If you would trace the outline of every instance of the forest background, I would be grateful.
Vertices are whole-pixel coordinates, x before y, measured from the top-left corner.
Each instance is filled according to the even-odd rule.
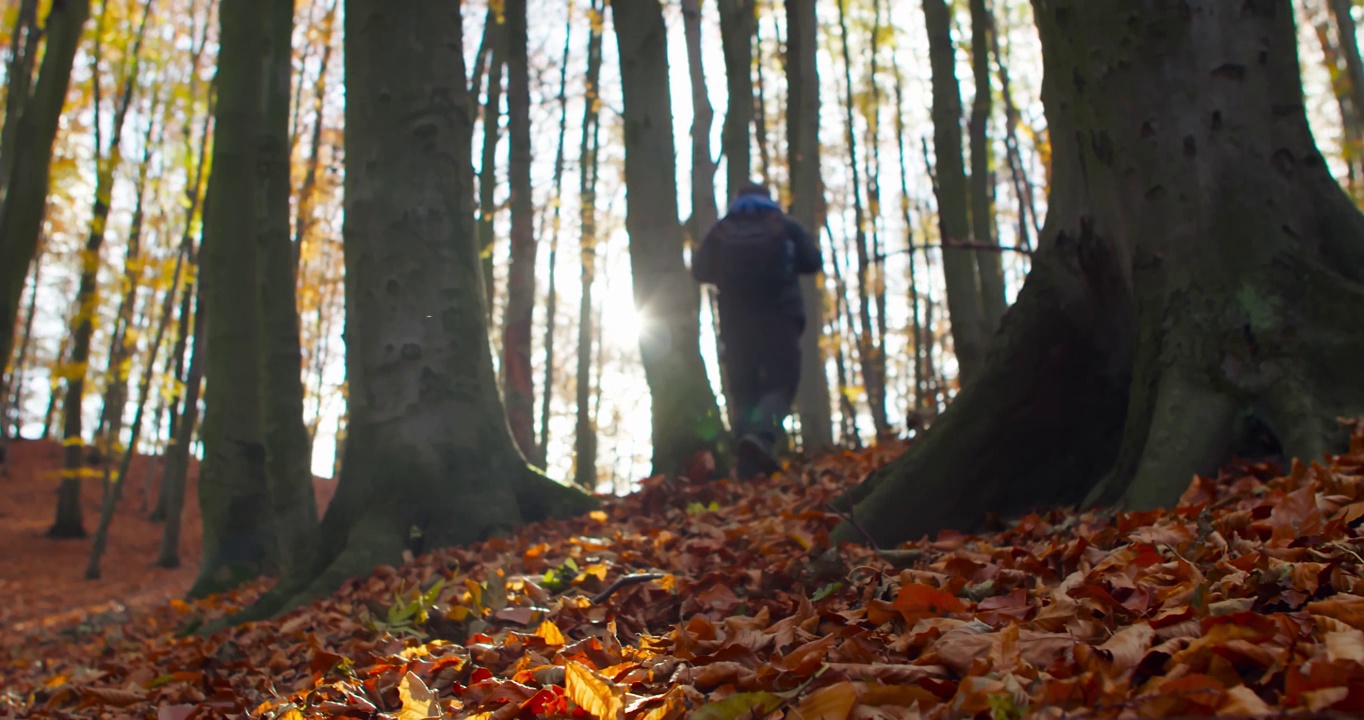
[[[190,301],[212,132],[210,100],[218,32],[215,3],[208,0],[109,0],[92,4],[92,18],[79,47],[57,138],[39,256],[28,274],[13,356],[0,392],[4,434],[59,438],[71,378],[84,371],[82,411],[86,440],[114,456],[134,439],[132,421],[141,418],[140,452],[158,453],[170,438],[194,344]],[[836,440],[853,447],[931,420],[957,390],[957,370],[946,306],[936,184],[928,34],[918,5],[876,0],[819,3],[819,69],[825,222],[827,323],[822,332]],[[616,43],[601,42],[598,93],[588,88],[589,35],[613,32],[611,16],[592,0],[530,0],[528,29],[533,152],[529,163],[537,254],[531,340],[534,448],[523,448],[556,478],[585,480],[602,492],[628,492],[650,468],[649,397],[639,353],[639,336],[651,323],[633,307],[624,212],[622,101]],[[341,2],[300,0],[296,3],[290,140],[306,418],[315,476],[333,476],[346,426],[341,233],[342,111]],[[1007,299],[1020,288],[1046,208],[1049,144],[1040,99],[1040,49],[1028,2],[997,0],[988,9],[987,104],[980,104],[970,2],[949,3],[964,127],[982,122],[992,228],[983,241],[998,244]],[[493,360],[500,366],[511,260],[506,76],[487,23],[501,8],[464,4],[466,62],[482,85],[474,141],[480,220],[491,283]],[[665,3],[681,221],[692,217],[693,135],[698,116],[715,160],[716,201],[723,212],[727,160],[720,151],[728,102],[718,14],[712,3]],[[1334,174],[1355,194],[1359,149],[1345,130],[1356,120],[1347,59],[1354,53],[1354,28],[1342,35],[1338,1],[1295,2],[1309,118]],[[785,16],[776,2],[758,2],[753,72],[753,175],[789,198],[786,136]],[[9,0],[0,29],[8,90],[22,51],[50,2]],[[73,363],[71,342],[83,313],[77,298],[83,268],[97,267],[89,357]],[[718,399],[722,399],[709,295],[702,306],[703,356]],[[100,193],[107,192],[107,229],[93,254],[88,247]],[[595,229],[581,226],[585,172],[595,178]],[[590,108],[598,111],[600,135],[590,157],[578,151]],[[700,61],[709,106],[697,114],[692,73]],[[699,10],[696,53],[689,53],[687,11]],[[964,140],[962,161],[974,168],[976,148]],[[594,434],[589,457],[577,441],[582,432]],[[585,375],[574,361],[584,352],[591,359]],[[153,492],[151,476],[132,486]]]

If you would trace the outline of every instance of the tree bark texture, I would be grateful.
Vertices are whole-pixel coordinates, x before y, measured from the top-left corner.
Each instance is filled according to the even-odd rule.
[[[597,435],[595,418],[591,412],[594,329],[593,296],[596,265],[596,185],[598,166],[599,128],[599,83],[602,61],[604,2],[592,0],[590,11],[585,100],[579,148],[579,204],[580,296],[575,378],[576,411],[574,457],[575,485],[588,490],[594,490],[597,482]]]
[[[789,158],[791,210],[794,217],[818,239],[826,208],[820,165],[819,125],[820,119],[819,79],[817,65],[818,22],[814,3],[807,0],[786,0],[785,6],[788,35],[786,45],[786,74],[788,90],[787,135]],[[833,446],[832,410],[828,379],[821,342],[825,324],[825,297],[822,274],[801,278],[801,287],[806,307],[807,325],[801,340],[801,377],[796,399],[801,431],[802,449],[808,454],[825,450]]]
[[[733,198],[739,189],[750,181],[752,162],[750,134],[755,115],[755,99],[753,77],[753,42],[757,27],[757,20],[755,0],[719,0],[720,26],[726,78],[727,95],[729,99],[722,131],[722,147],[726,163],[726,198]]]
[[[275,541],[282,573],[301,568],[310,553],[318,516],[312,482],[310,438],[303,418],[305,393],[302,380],[302,356],[290,222],[292,182],[290,167],[289,122],[294,4],[293,0],[272,0],[262,23],[265,48],[262,120],[257,136],[256,229],[261,321],[261,402],[266,459],[265,469]]]
[[[669,91],[665,25],[658,0],[615,0],[611,3],[619,50],[624,100],[627,202],[626,225],[629,236],[633,289],[636,308],[646,319],[639,343],[652,402],[653,473],[670,474],[677,472],[699,451],[712,451],[722,458],[727,444],[722,421],[699,350],[699,291],[683,260],[683,232],[678,220],[671,99]]]
[[[1031,273],[981,372],[916,447],[873,475],[843,500],[878,543],[889,544],[946,528],[973,529],[987,510],[1010,516],[1046,505],[1112,503],[1135,510],[1171,506],[1196,474],[1210,474],[1233,453],[1313,458],[1344,448],[1347,435],[1336,419],[1364,414],[1364,389],[1356,368],[1364,348],[1357,321],[1364,311],[1364,219],[1328,172],[1306,122],[1291,4],[1286,0],[1228,4],[1214,0],[1146,0],[1137,7],[1080,0],[1035,0],[1046,71],[1042,92],[1055,153],[1050,212]],[[1267,427],[1277,442],[1256,448],[1256,427]],[[861,534],[844,525],[834,535],[856,540]]]
[[[204,554],[199,574],[189,592],[193,598],[214,594],[274,570],[277,555],[270,515],[270,499],[266,481],[261,402],[261,321],[259,293],[257,190],[266,44],[263,20],[267,4],[261,0],[239,0],[221,7],[214,141],[205,215],[205,233],[202,255],[205,310],[205,409],[201,434],[204,450],[199,479],[199,502],[203,525]]]
[[[544,477],[526,464],[510,435],[495,383],[473,214],[472,127],[462,51],[461,7],[445,0],[413,0],[397,6],[388,0],[348,0],[345,15],[345,69],[349,100],[346,111],[345,258],[348,413],[344,458],[336,494],[320,526],[318,552],[306,569],[289,575],[241,619],[266,615],[297,606],[380,564],[396,564],[417,537],[425,549],[477,541],[529,521],[586,510],[592,498]]]

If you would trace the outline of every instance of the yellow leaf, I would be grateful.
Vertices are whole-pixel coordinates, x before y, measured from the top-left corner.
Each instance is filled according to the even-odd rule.
[[[292,708],[279,717],[279,720],[304,720],[303,716],[299,710],[295,708]]]
[[[598,510],[594,510],[589,513],[589,518],[597,522],[604,523],[608,520],[608,515],[604,511]]]
[[[803,720],[846,720],[857,702],[857,690],[851,682],[844,681],[818,690],[812,693],[796,708],[791,717]]]
[[[66,684],[68,680],[68,676],[59,674],[43,682],[45,687],[52,688],[59,687]]]
[[[399,697],[403,706],[397,715],[400,720],[423,720],[427,718],[443,718],[444,716],[435,695],[418,676],[408,671],[400,682],[398,688]]]
[[[571,661],[565,668],[565,687],[568,697],[579,707],[592,716],[604,720],[616,720],[624,716],[624,688],[611,682],[583,664]]]
[[[562,646],[566,644],[566,639],[559,628],[551,620],[544,620],[535,631],[535,635],[545,640],[546,643],[551,646]]]

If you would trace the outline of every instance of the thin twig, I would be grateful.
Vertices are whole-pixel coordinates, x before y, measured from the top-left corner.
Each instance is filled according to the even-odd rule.
[[[861,534],[873,551],[880,552],[880,549],[875,539],[856,519],[852,513],[844,513],[836,508],[831,504],[825,504],[826,509],[846,522]]]
[[[664,578],[665,573],[639,573],[620,577],[602,592],[591,598],[592,604],[600,604],[606,601],[615,593],[621,589],[629,586]]]

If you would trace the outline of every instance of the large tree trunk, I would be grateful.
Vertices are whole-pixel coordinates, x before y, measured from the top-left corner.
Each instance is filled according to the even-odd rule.
[[[336,494],[321,524],[319,550],[310,567],[283,577],[278,586],[238,620],[272,614],[336,589],[343,581],[383,564],[397,564],[418,537],[426,549],[477,541],[529,521],[581,511],[592,505],[589,497],[546,478],[526,465],[509,432],[495,384],[472,207],[471,116],[462,55],[460,6],[447,0],[410,0],[398,6],[388,0],[348,0],[345,10],[346,126],[345,228],[348,409],[345,457]]]
[[[1149,0],[1137,14],[1119,5],[1078,0],[1035,0],[1046,71],[1042,93],[1055,146],[1050,213],[1033,269],[977,380],[968,386],[922,441],[847,496],[860,526],[884,545],[946,528],[973,529],[987,510],[1009,516],[1041,506],[1085,501],[1141,509],[1173,505],[1195,473],[1211,473],[1233,453],[1251,451],[1251,429],[1268,426],[1286,456],[1310,458],[1345,447],[1346,434],[1335,418],[1364,415],[1364,389],[1356,369],[1364,348],[1357,321],[1364,311],[1364,219],[1329,175],[1306,124],[1290,2],[1281,0],[1229,5],[1219,0]],[[860,533],[845,525],[834,534],[840,539],[858,540]]]
[[[67,93],[73,62],[89,12],[90,0],[70,0],[52,5],[45,23],[46,41],[37,81],[31,96],[25,103],[14,134],[14,150],[3,205],[0,209],[0,367],[7,366],[10,359],[21,297],[30,265],[36,253],[45,211],[53,146]]]
[[[265,3],[260,0],[240,0],[221,7],[214,142],[207,199],[202,264],[206,312],[205,407],[201,437],[205,448],[199,483],[199,502],[203,524],[204,553],[200,571],[189,593],[195,597],[216,593],[271,571],[277,558],[270,519],[270,500],[266,482],[261,403],[261,335],[256,202],[266,43],[263,36]]]
[[[261,329],[261,399],[266,460],[265,467],[277,552],[283,573],[300,568],[309,554],[318,518],[312,483],[310,438],[304,420],[304,389],[302,381],[302,357],[290,221],[292,180],[290,170],[289,123],[294,2],[290,0],[272,0],[264,22],[264,106],[257,147],[257,255],[259,262]]]
[[[786,0],[787,43],[786,70],[788,93],[787,127],[792,215],[818,239],[825,212],[824,187],[821,179],[819,129],[820,122],[819,77],[816,63],[818,28],[815,3],[807,0]],[[833,445],[832,411],[828,380],[821,343],[825,322],[825,300],[823,279],[821,275],[801,277],[801,287],[806,308],[807,326],[801,340],[801,376],[796,398],[803,450],[808,454],[823,451]]]
[[[0,206],[3,205],[6,190],[12,175],[15,145],[18,127],[22,112],[30,97],[33,75],[33,68],[37,60],[38,42],[42,34],[37,22],[39,0],[21,0],[11,31],[10,53],[6,66],[5,110],[3,116],[3,127],[0,131]]]
[[[669,475],[678,471],[699,451],[718,451],[717,460],[725,454],[724,426],[708,378],[699,347],[699,291],[683,260],[683,232],[678,220],[671,99],[669,91],[665,25],[658,0],[614,0],[612,8],[621,66],[624,106],[627,200],[626,225],[630,240],[630,254],[635,305],[645,319],[640,348],[652,402],[653,473]]]
[[[975,89],[969,124],[970,154],[971,239],[977,247],[975,251],[982,299],[981,310],[982,331],[986,337],[993,335],[998,328],[1007,306],[1002,260],[994,230],[993,184],[994,178],[991,167],[991,140],[987,132],[992,110],[992,95],[990,65],[990,35],[993,31],[991,15],[985,0],[970,0],[971,28],[971,56]]]
[[[950,32],[951,24],[950,8],[944,0],[923,0],[923,10],[929,42],[932,80],[932,109],[939,223],[943,248],[942,252],[952,335],[961,386],[967,385],[982,365],[986,336],[982,328],[981,295],[974,251],[970,249],[970,227],[967,180],[964,169],[961,124],[962,111],[959,87],[955,71],[956,58]]]
[[[166,449],[162,480],[162,494],[164,506],[161,510],[165,522],[160,549],[155,564],[163,568],[178,568],[181,563],[179,549],[191,445],[199,418],[199,402],[205,362],[205,327],[206,311],[203,284],[186,284],[185,296],[193,299],[192,347],[183,385],[184,390],[183,409]],[[185,318],[191,312],[185,304]]]
[[[576,357],[575,390],[576,408],[574,453],[575,485],[594,491],[597,483],[597,435],[595,418],[591,413],[593,350],[594,337],[593,292],[597,252],[596,227],[596,186],[598,163],[600,105],[597,101],[602,60],[604,6],[601,0],[591,0],[584,110],[579,148],[579,198],[580,210],[579,239],[580,261],[580,297]]]
[[[508,105],[510,156],[509,165],[511,244],[507,288],[507,299],[502,327],[501,372],[504,382],[504,401],[513,438],[523,455],[534,464],[543,466],[545,460],[539,456],[534,429],[534,385],[531,358],[536,282],[537,245],[534,230],[535,208],[532,195],[531,162],[533,139],[531,135],[530,92],[526,0],[508,0],[505,9],[505,35],[507,43]]]

